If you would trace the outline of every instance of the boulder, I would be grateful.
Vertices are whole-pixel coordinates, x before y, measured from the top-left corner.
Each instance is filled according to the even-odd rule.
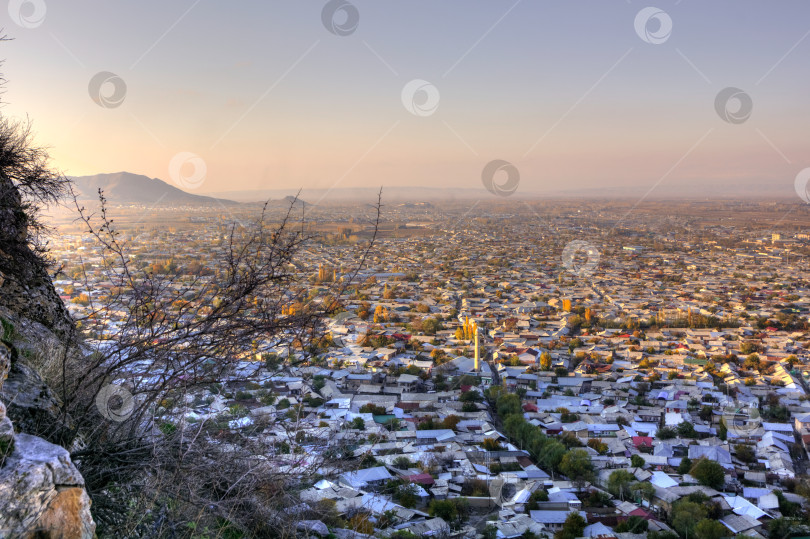
[[[83,478],[73,464],[67,451],[63,448],[29,434],[16,434],[13,449],[6,457],[0,472],[0,512],[3,516],[0,537],[20,537],[24,538],[47,537],[59,537],[65,539],[94,538],[95,526],[90,511],[91,502],[84,488]]]

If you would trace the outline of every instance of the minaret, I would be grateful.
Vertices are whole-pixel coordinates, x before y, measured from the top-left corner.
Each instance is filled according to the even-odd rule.
[[[478,327],[476,323],[474,323],[475,352],[474,361],[474,371],[479,372],[480,355],[479,346],[479,331]]]

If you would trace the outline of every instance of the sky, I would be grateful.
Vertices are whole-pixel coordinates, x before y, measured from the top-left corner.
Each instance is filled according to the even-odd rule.
[[[810,93],[810,3],[803,0],[773,2],[741,0],[662,0],[653,5],[637,0],[445,0],[330,0],[216,1],[10,0],[2,27],[11,41],[2,43],[6,84],[1,114],[33,120],[37,141],[50,149],[54,165],[71,176],[123,170],[160,178],[197,193],[258,189],[396,186],[434,186],[483,189],[482,172],[492,160],[503,160],[519,171],[519,191],[545,193],[561,188],[597,196],[614,188],[632,188],[644,193],[662,186],[780,182],[791,186],[798,172],[810,166]],[[492,180],[497,186],[509,183],[503,169]]]

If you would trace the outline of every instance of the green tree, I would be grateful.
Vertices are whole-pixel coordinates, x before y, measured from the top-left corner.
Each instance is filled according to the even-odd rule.
[[[566,519],[561,530],[554,535],[554,539],[574,539],[581,537],[587,524],[584,518],[577,512],[570,512]]]
[[[539,502],[544,502],[549,500],[547,491],[540,489],[533,491],[527,504],[527,510],[536,510],[539,506]]]
[[[638,516],[630,516],[628,519],[618,524],[614,529],[615,532],[620,533],[633,533],[637,534],[646,532],[648,530],[649,524],[647,520]]]
[[[481,402],[483,399],[482,395],[476,390],[470,390],[461,394],[459,398],[460,402]]]
[[[435,499],[431,501],[428,507],[428,513],[434,517],[439,517],[446,521],[455,530],[460,529],[469,516],[470,512],[469,502],[464,498],[450,498],[452,499],[439,500]]]
[[[693,466],[690,474],[702,484],[711,488],[718,490],[722,489],[725,483],[725,471],[719,463],[705,458],[701,458]]]
[[[462,412],[476,412],[479,410],[478,409],[477,405],[473,402],[464,402],[461,409]]]
[[[736,456],[742,461],[750,463],[756,460],[756,457],[754,449],[751,446],[743,444],[738,444],[734,446]]]
[[[667,427],[663,427],[657,431],[657,438],[664,440],[669,439],[675,438],[677,434],[673,428]]]
[[[640,482],[642,481],[631,484],[629,488],[632,493],[634,499],[639,500],[645,500],[651,503],[655,495],[655,487],[651,483],[647,482]]]
[[[412,482],[398,486],[393,496],[394,500],[398,502],[401,505],[407,508],[412,508],[416,506],[419,500],[417,488]]]
[[[704,519],[697,523],[694,529],[695,533],[696,539],[720,539],[729,535],[728,530],[723,524],[716,520]]]
[[[697,523],[705,518],[707,514],[705,507],[701,504],[682,499],[674,504],[671,513],[671,522],[673,529],[682,536],[690,535],[694,536],[694,530]]]
[[[683,457],[677,469],[677,472],[682,475],[689,473],[694,463],[687,457]]]
[[[635,476],[631,473],[625,470],[616,470],[610,474],[607,485],[608,491],[616,497],[624,501],[625,496],[629,494],[629,485],[635,481]]]
[[[683,421],[682,423],[678,424],[676,430],[679,436],[685,438],[695,438],[697,435],[695,430],[693,424],[687,421]]]
[[[561,472],[571,479],[578,487],[580,491],[584,483],[593,479],[593,467],[590,455],[583,449],[574,449],[565,454],[562,459],[559,467]]]
[[[632,455],[631,458],[631,466],[638,468],[643,468],[645,464],[645,460],[639,455]]]
[[[556,440],[551,440],[542,445],[540,450],[535,452],[535,457],[541,462],[542,466],[548,469],[559,469],[562,460],[567,453],[568,450],[564,444]]]
[[[351,427],[353,429],[360,430],[364,430],[365,428],[365,421],[360,417],[356,417],[352,420]]]
[[[396,468],[405,470],[410,468],[414,466],[414,464],[408,457],[402,456],[398,456],[391,464]]]
[[[502,419],[511,414],[521,414],[521,403],[517,395],[511,394],[502,394],[498,397],[497,404],[497,413]]]
[[[710,421],[712,417],[713,410],[711,406],[705,405],[700,409],[699,416],[702,420],[706,421]]]
[[[791,518],[781,517],[782,518],[777,518],[768,523],[767,529],[769,539],[783,539],[787,537],[799,535],[807,535],[810,531],[810,527],[804,524],[802,524],[800,520]]]

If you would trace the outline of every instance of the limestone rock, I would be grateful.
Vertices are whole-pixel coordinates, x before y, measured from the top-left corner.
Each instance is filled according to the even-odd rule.
[[[35,537],[90,538],[94,536],[95,526],[90,513],[90,500],[83,487],[83,478],[72,463],[68,453],[65,449],[34,436],[19,433],[15,438],[15,445],[0,471],[0,510],[3,516],[0,537]]]
[[[45,436],[52,441],[59,442],[59,434],[54,431],[59,430],[60,415],[59,404],[51,389],[46,385],[36,371],[21,361],[17,361],[13,365],[5,382],[0,388],[0,399],[7,404],[9,417],[13,420],[19,431]]]

